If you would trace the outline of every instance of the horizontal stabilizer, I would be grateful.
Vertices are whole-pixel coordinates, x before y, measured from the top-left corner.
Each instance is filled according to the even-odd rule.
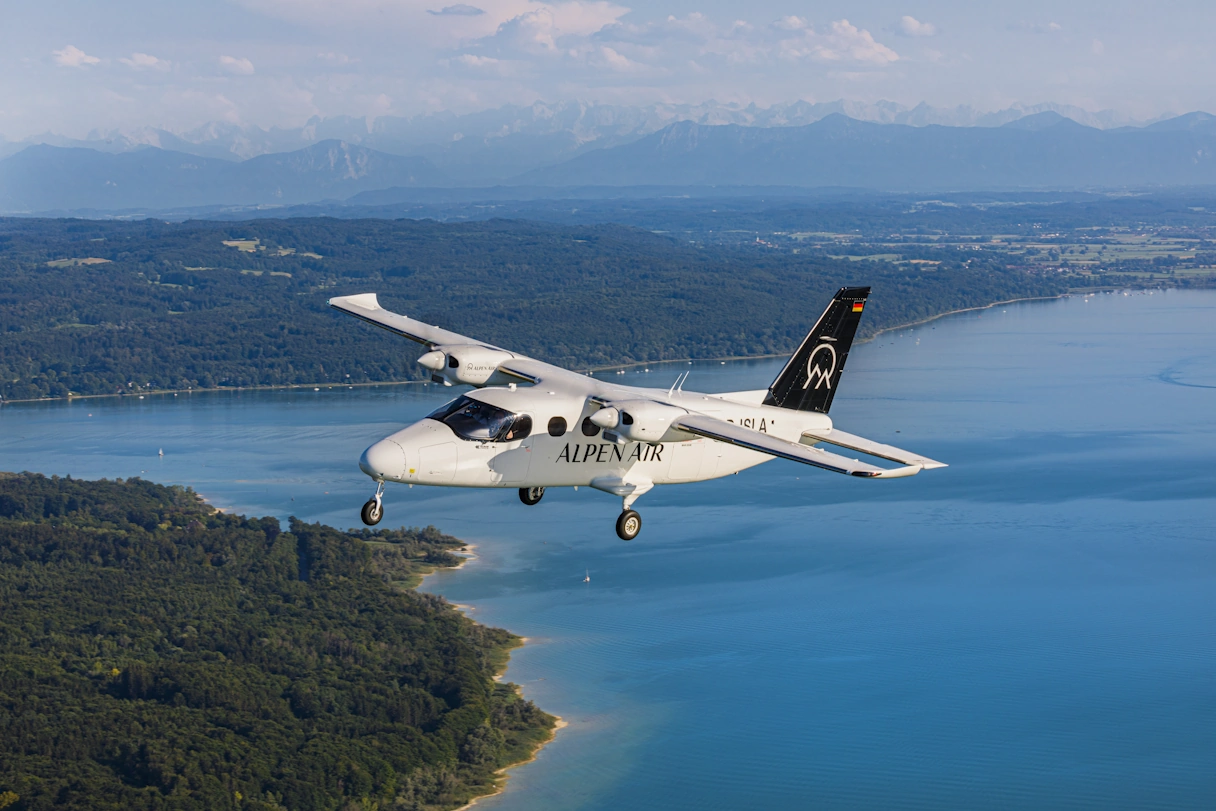
[[[809,431],[803,433],[802,442],[809,445],[818,442],[823,442],[905,465],[916,465],[924,469],[934,469],[947,467],[947,465],[912,452],[873,441],[833,428],[823,432]]]
[[[886,469],[831,453],[815,447],[787,441],[778,437],[705,415],[690,414],[673,421],[672,427],[689,433],[838,473],[867,478],[896,478],[914,475],[922,469],[918,464],[894,469]]]

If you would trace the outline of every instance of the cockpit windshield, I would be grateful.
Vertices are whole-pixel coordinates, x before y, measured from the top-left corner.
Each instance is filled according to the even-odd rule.
[[[427,417],[447,424],[460,438],[472,441],[501,442],[524,439],[530,434],[532,422],[528,415],[517,415],[498,407],[463,396],[432,413]]]

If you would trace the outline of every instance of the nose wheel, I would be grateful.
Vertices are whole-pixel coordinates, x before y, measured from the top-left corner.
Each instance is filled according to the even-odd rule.
[[[618,535],[622,540],[629,541],[636,538],[640,531],[642,523],[639,513],[631,509],[626,509],[619,516],[616,523],[616,531]]]
[[[361,511],[361,518],[364,523],[369,526],[373,526],[379,523],[383,516],[382,498],[384,489],[384,482],[381,480],[373,497],[364,504]]]
[[[522,503],[530,506],[535,505],[540,502],[543,497],[545,491],[545,487],[529,487],[525,488],[519,488],[519,497]]]

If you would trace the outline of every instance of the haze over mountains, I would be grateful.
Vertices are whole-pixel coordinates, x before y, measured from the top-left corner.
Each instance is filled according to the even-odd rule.
[[[287,205],[326,199],[344,199],[363,191],[391,187],[444,185],[447,179],[424,158],[395,156],[338,141],[325,141],[296,151],[263,155],[239,163],[149,147],[130,152],[108,153],[77,147],[33,146],[0,162],[0,211],[147,210],[213,205]]]
[[[550,163],[587,150],[626,143],[683,120],[707,125],[728,124],[759,127],[808,125],[835,113],[858,120],[919,126],[999,126],[1039,112],[1053,111],[1087,126],[1105,129],[1120,126],[1142,126],[1161,119],[1141,120],[1110,110],[1091,112],[1075,106],[1055,104],[1017,105],[991,113],[968,106],[941,108],[922,103],[911,108],[892,102],[869,103],[842,100],[819,103],[799,101],[766,107],[718,103],[629,106],[572,102],[509,105],[468,114],[445,112],[409,117],[383,116],[371,120],[346,116],[310,119],[303,127],[266,129],[217,121],[184,133],[153,127],[93,132],[81,140],[48,132],[12,143],[0,138],[0,159],[35,144],[89,148],[107,152],[124,152],[148,146],[206,157],[239,160],[270,153],[292,151],[326,140],[340,140],[393,154],[428,157],[457,181],[484,181],[488,168],[470,157],[480,149],[490,146],[492,179],[504,179],[546,162]],[[464,168],[473,174],[461,176]]]
[[[1138,127],[1122,126],[1114,113],[1094,114],[1072,108],[1043,109],[1017,108],[982,115],[972,109],[800,103],[763,108],[719,105],[643,107],[568,104],[502,108],[464,116],[441,114],[413,118],[315,120],[299,130],[261,130],[218,124],[184,135],[152,129],[113,137],[30,145],[0,161],[0,213],[153,211],[202,206],[272,206],[343,200],[372,192],[379,201],[410,197],[410,189],[506,186],[567,188],[581,186],[835,186],[892,191],[1109,188],[1216,184],[1216,117],[1196,112]]]
[[[808,126],[765,129],[732,125],[710,127],[684,121],[627,145],[588,153],[558,165],[532,171],[517,179],[522,183],[547,186],[583,185],[782,185],[808,187],[843,186],[893,191],[1118,187],[1216,184],[1216,118],[1199,112],[1141,128],[1102,130],[1083,126],[1052,112],[1044,112],[997,127],[919,127],[861,122],[836,114]]]

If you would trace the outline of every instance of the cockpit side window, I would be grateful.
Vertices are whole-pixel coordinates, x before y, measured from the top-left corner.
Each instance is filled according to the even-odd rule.
[[[530,435],[532,428],[532,418],[526,414],[521,414],[516,416],[515,420],[504,436],[504,441],[512,441],[525,439]]]
[[[460,438],[472,441],[490,442],[519,440],[527,437],[531,430],[531,418],[526,415],[516,415],[497,407],[463,396],[439,409],[427,417],[447,424]]]

